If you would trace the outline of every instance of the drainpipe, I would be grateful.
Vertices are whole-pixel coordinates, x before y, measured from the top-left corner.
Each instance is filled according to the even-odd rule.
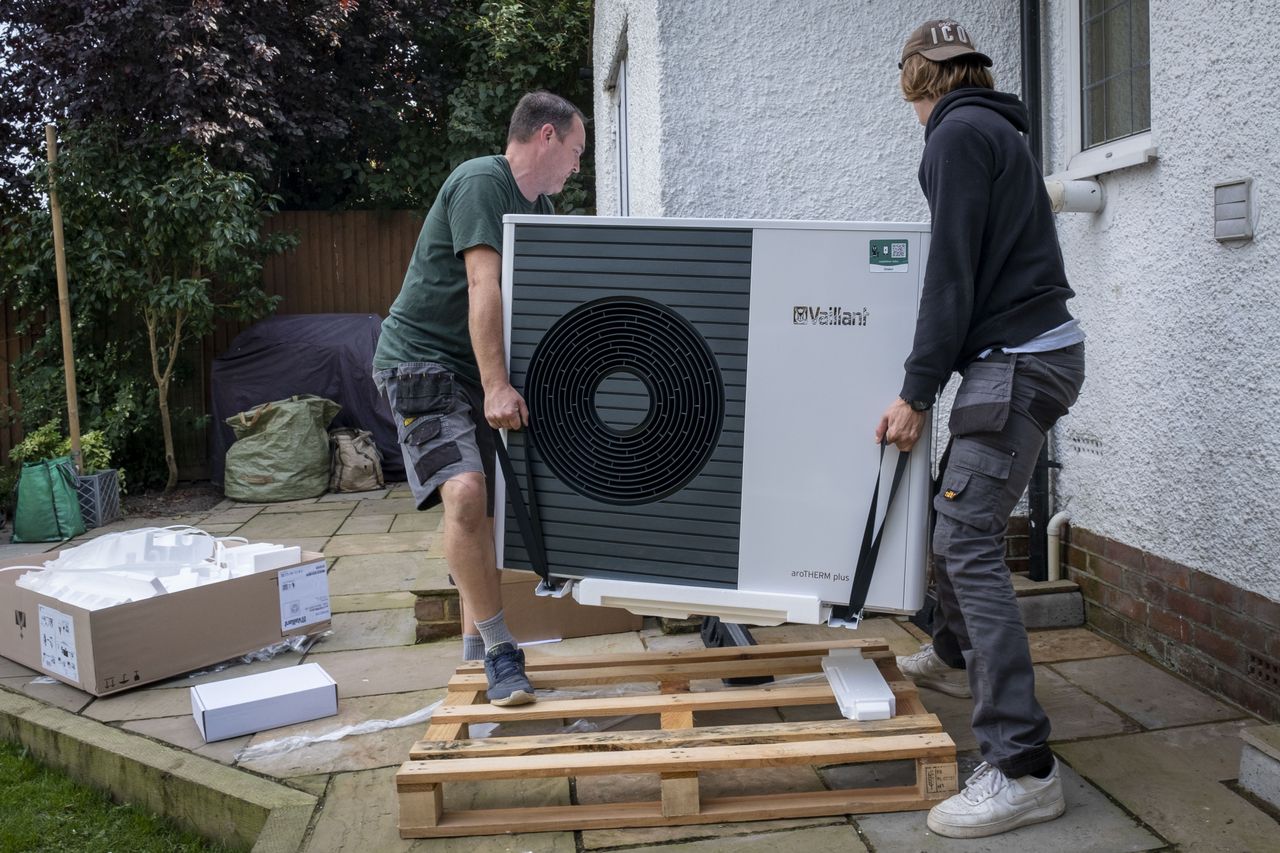
[[[1043,174],[1043,133],[1041,111],[1041,75],[1040,0],[1020,0],[1022,90],[1029,117],[1028,145]],[[1028,489],[1029,517],[1028,567],[1030,580],[1044,581],[1048,573],[1048,545],[1046,534],[1050,500],[1048,469],[1055,464],[1049,461],[1048,446],[1050,442],[1047,438],[1040,452]]]
[[[1047,527],[1048,559],[1047,581],[1056,581],[1061,579],[1060,554],[1060,539],[1063,526],[1070,520],[1069,512],[1063,511],[1055,514],[1050,520]]]

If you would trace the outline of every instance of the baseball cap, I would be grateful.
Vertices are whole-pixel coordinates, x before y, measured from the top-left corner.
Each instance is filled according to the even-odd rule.
[[[967,30],[954,19],[929,20],[914,30],[904,46],[898,66],[900,70],[906,59],[917,53],[932,61],[945,61],[964,56],[973,56],[984,66],[990,67],[993,63],[990,58],[976,49]]]

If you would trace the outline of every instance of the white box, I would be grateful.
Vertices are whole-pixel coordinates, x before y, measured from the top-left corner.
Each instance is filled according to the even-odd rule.
[[[312,663],[191,687],[193,716],[206,742],[211,742],[337,714],[337,685],[319,664]]]

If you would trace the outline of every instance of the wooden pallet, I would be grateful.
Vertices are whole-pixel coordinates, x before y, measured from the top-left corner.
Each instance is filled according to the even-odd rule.
[[[629,683],[655,685],[652,693],[566,699],[544,698],[534,704],[506,709],[484,703],[485,677],[480,663],[464,663],[451,680],[446,698],[396,776],[401,837],[416,838],[741,821],[924,809],[957,791],[956,747],[935,716],[924,709],[911,682],[904,680],[883,640],[851,640],[842,642],[783,644],[688,651],[573,657],[528,654],[527,672],[536,689],[595,688]],[[889,720],[866,722],[839,720],[694,727],[696,712],[825,705],[835,702],[826,681],[741,688],[717,688],[718,679],[768,675],[783,677],[821,672],[821,659],[831,648],[859,648],[880,667],[896,697],[897,715]],[[661,778],[661,799],[653,801],[451,811],[444,808],[444,785],[462,781],[528,779],[653,772]],[[831,765],[904,760],[915,761],[914,785],[708,798],[700,796],[700,773],[725,769]],[[661,729],[467,739],[468,724],[536,720],[575,720],[627,715],[657,715]],[[710,690],[690,692],[690,681],[714,679]]]

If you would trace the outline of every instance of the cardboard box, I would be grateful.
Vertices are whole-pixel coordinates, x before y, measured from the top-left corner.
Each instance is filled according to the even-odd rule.
[[[505,622],[513,635],[522,643],[619,633],[638,630],[642,627],[643,617],[622,609],[580,605],[570,595],[560,598],[537,596],[535,591],[540,579],[536,573],[519,570],[503,569],[501,589]]]
[[[310,663],[191,687],[191,697],[193,717],[207,743],[337,714],[337,685],[319,664]]]
[[[21,571],[0,571],[0,655],[98,696],[161,680],[267,647],[288,637],[322,631],[331,625],[326,565],[323,555],[305,551],[299,564],[92,611],[16,586]],[[44,563],[58,555],[51,553],[0,561],[0,568]]]

